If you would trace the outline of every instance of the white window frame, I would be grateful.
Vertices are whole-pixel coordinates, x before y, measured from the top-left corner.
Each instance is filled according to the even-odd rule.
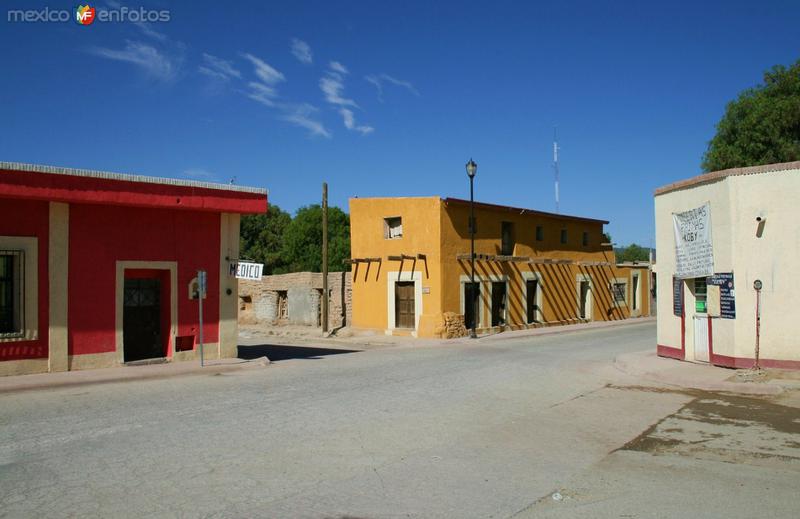
[[[594,320],[594,284],[590,275],[580,274],[576,274],[576,315],[578,319],[582,319],[590,322]],[[580,284],[585,281],[589,283],[589,287],[586,316],[581,318],[580,313],[580,303],[581,295]]]
[[[406,328],[396,328],[396,321],[395,311],[396,285],[397,282],[414,282],[415,306],[414,310],[415,314],[415,325],[411,335],[416,337],[419,326],[419,320],[422,313],[422,274],[420,271],[412,272],[408,271],[404,272],[395,271],[387,273],[387,305],[388,309],[387,318],[388,328],[385,335],[392,335],[394,330],[409,330]]]
[[[476,274],[475,278],[475,282],[479,287],[478,309],[476,324],[476,328],[484,328],[484,292],[483,288],[486,278]],[[460,312],[462,316],[466,316],[465,285],[472,282],[470,275],[461,275],[459,279]]]
[[[489,296],[489,320],[488,322],[490,327],[502,327],[509,326],[509,307],[508,303],[510,286],[509,285],[508,276],[504,275],[498,276],[490,276],[489,288],[488,292]],[[503,317],[502,315],[503,324],[499,325],[491,325],[491,319],[493,296],[493,291],[494,287],[493,283],[505,283],[505,294],[503,304]]]
[[[640,271],[631,270],[630,283],[630,306],[632,315],[641,315],[642,311],[642,277]],[[634,287],[633,278],[638,277],[638,281],[636,284],[636,289],[634,294],[633,285]]]
[[[524,294],[525,308],[524,320],[527,325],[544,323],[543,308],[543,277],[539,271],[521,271],[522,276],[521,293]],[[537,290],[535,303],[537,307],[535,315],[535,320],[531,323],[527,322],[528,309],[527,286],[527,280],[533,280],[537,281]]]
[[[18,281],[22,284],[22,291],[19,295],[15,304],[19,305],[20,321],[15,332],[0,333],[0,343],[27,341],[39,339],[38,328],[38,238],[32,237],[0,236],[0,250],[18,252],[22,268],[15,271],[22,270],[23,278]]]
[[[612,299],[612,303],[618,306],[629,306],[630,294],[631,287],[630,282],[627,278],[617,277],[611,279],[609,288],[611,295]],[[623,301],[618,301],[615,296],[614,287],[615,284],[625,284],[625,293]]]

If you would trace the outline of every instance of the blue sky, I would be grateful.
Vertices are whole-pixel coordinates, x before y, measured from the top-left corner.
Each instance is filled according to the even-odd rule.
[[[170,9],[167,23],[9,23],[3,13],[0,45],[5,49],[0,87],[0,160],[220,181],[267,187],[272,202],[288,210],[319,201],[322,180],[329,182],[331,203],[346,208],[348,197],[433,195],[469,197],[464,164],[471,156],[478,164],[476,199],[553,211],[552,133],[557,125],[561,151],[561,212],[606,219],[615,243],[652,244],[654,188],[698,173],[702,154],[727,103],[743,89],[760,82],[764,69],[800,59],[800,2],[788,2],[225,2],[142,2],[124,3],[133,8]],[[21,2],[4,8],[72,9],[71,2]]]

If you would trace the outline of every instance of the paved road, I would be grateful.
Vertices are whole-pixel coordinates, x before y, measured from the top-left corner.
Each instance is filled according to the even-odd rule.
[[[287,358],[261,370],[0,395],[0,515],[10,517],[478,517],[797,517],[800,474],[800,423],[795,408],[780,402],[655,387],[617,371],[611,362],[616,354],[653,348],[656,327],[651,323],[608,329],[512,340],[500,336],[471,343],[432,347],[399,347],[319,357]]]

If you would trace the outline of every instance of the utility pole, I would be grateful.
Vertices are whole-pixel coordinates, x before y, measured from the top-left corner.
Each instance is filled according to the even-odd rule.
[[[329,308],[328,285],[328,188],[327,183],[323,182],[322,189],[322,257],[322,284],[321,311],[321,322],[323,334],[328,332],[328,316]]]

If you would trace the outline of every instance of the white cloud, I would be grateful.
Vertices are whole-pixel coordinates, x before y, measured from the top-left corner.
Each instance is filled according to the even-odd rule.
[[[139,29],[145,35],[158,41],[163,42],[167,40],[167,36],[163,33],[160,32],[153,29],[152,25],[146,22],[133,22]]]
[[[271,107],[275,106],[275,101],[273,100],[279,96],[275,88],[270,87],[258,82],[249,82],[248,84],[249,90],[248,97],[266,106]]]
[[[241,78],[241,72],[233,66],[231,62],[203,52],[203,63],[197,68],[200,72],[211,77],[226,81],[230,80],[232,78]]]
[[[101,47],[92,47],[88,49],[89,53],[108,59],[130,63],[135,65],[151,77],[164,81],[171,81],[176,77],[179,67],[178,63],[173,59],[158,50],[154,47],[144,43],[133,41],[126,41],[126,47],[120,50]]]
[[[344,65],[337,61],[332,61],[329,63],[329,67],[334,71],[344,75],[348,74],[349,72],[347,68]]]
[[[394,85],[402,87],[406,89],[413,94],[419,97],[420,93],[411,82],[404,80],[398,79],[384,73],[377,76],[375,75],[370,75],[363,77],[366,81],[372,84],[377,88],[378,98],[383,103],[383,83],[387,82]]]
[[[332,104],[342,106],[349,106],[358,107],[354,100],[343,97],[344,86],[343,81],[334,75],[329,75],[320,79],[320,88],[325,95],[325,99]]]
[[[343,119],[343,122],[346,128],[350,130],[354,130],[366,135],[373,132],[374,128],[370,126],[364,125],[357,125],[355,122],[354,116],[352,111],[346,108],[341,108],[339,112]]]
[[[344,126],[349,130],[359,132],[366,135],[374,131],[373,127],[366,125],[357,125],[354,114],[348,107],[359,108],[358,104],[354,100],[344,96],[344,76],[348,74],[348,70],[344,65],[337,61],[330,61],[329,66],[330,70],[320,79],[319,84],[327,102],[335,107],[342,118]]]
[[[319,110],[315,107],[304,102],[303,104],[294,106],[283,106],[284,114],[279,118],[281,119],[308,130],[312,136],[318,135],[327,138],[331,138],[331,133],[324,127],[323,123],[311,117]]]
[[[293,38],[291,42],[291,51],[294,56],[301,62],[307,64],[311,64],[313,60],[311,50],[309,44],[305,41]]]
[[[266,85],[274,85],[285,80],[285,76],[280,72],[259,58],[249,53],[245,53],[241,55],[253,64],[255,73]]]
[[[313,116],[319,109],[307,103],[293,104],[279,101],[279,96],[276,84],[286,80],[284,75],[259,58],[251,54],[243,53],[242,56],[253,64],[255,74],[260,81],[248,81],[247,86],[248,90],[244,93],[251,99],[278,112],[278,119],[308,130],[311,136],[320,136],[331,139],[332,134],[325,127],[323,123]]]
[[[415,95],[420,96],[419,91],[415,88],[411,82],[403,80],[397,79],[387,74],[381,74],[380,78],[385,81],[389,82],[395,85],[405,88]]]
[[[369,75],[364,77],[366,81],[372,84],[376,87],[378,94],[378,100],[383,103],[383,91],[382,84],[379,78],[373,75]]]

